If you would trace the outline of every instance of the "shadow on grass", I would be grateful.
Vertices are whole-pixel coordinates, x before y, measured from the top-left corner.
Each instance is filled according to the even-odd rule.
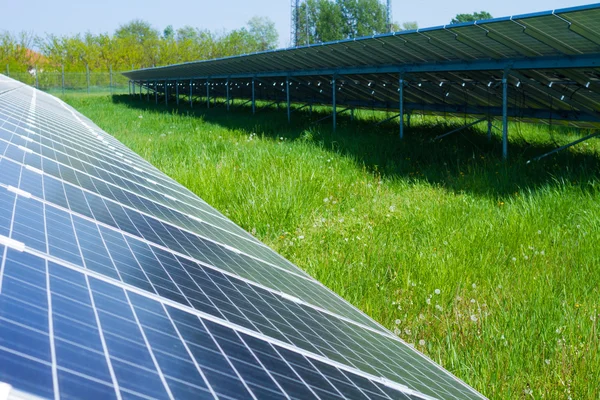
[[[461,126],[464,122],[456,118],[442,124],[434,118],[414,119],[412,126],[405,129],[405,139],[398,140],[398,119],[375,126],[378,121],[385,119],[385,113],[362,110],[359,117],[354,119],[347,112],[337,116],[337,130],[333,131],[331,118],[315,124],[320,119],[328,116],[328,112],[323,108],[315,108],[314,113],[306,109],[292,111],[292,123],[288,125],[285,107],[260,109],[255,116],[248,105],[234,106],[228,112],[223,104],[207,109],[205,103],[195,103],[192,110],[187,102],[182,102],[180,106],[159,104],[124,95],[113,95],[112,102],[132,108],[158,113],[173,112],[200,117],[205,121],[227,128],[253,132],[277,140],[281,137],[291,140],[306,140],[335,152],[350,156],[370,171],[387,179],[401,178],[428,182],[458,193],[462,192],[502,199],[520,192],[538,190],[566,182],[578,186],[583,190],[593,190],[600,173],[600,158],[595,151],[563,151],[527,165],[529,159],[552,150],[559,145],[553,139],[560,139],[561,144],[566,143],[566,129],[555,127],[551,132],[548,128],[545,140],[536,139],[528,132],[533,126],[525,124],[511,126],[509,134],[509,160],[505,163],[501,157],[502,145],[500,133],[496,128],[490,141],[487,137],[487,123],[483,123],[438,140],[432,140],[437,136]]]

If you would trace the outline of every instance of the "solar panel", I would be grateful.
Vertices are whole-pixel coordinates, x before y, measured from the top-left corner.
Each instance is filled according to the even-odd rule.
[[[519,121],[566,125],[583,128],[600,128],[600,34],[600,4],[584,6],[510,17],[386,34],[212,60],[207,60],[127,72],[126,76],[136,84],[160,94],[190,93],[195,97],[247,99],[286,102],[286,85],[290,85],[289,96],[292,102],[394,110],[402,109],[401,114],[430,114],[448,116],[504,117]],[[249,89],[250,82],[257,85],[256,93]],[[400,85],[403,99],[399,101]],[[505,82],[510,88],[504,91]]]
[[[273,398],[474,399],[482,396],[231,222],[199,198],[163,174],[62,101],[0,75],[0,381],[12,385],[12,393],[57,398]]]

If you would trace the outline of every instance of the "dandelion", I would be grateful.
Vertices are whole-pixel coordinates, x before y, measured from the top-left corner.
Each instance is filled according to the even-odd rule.
[[[473,315],[470,316],[471,321],[475,323],[475,322],[479,321],[478,320],[477,316],[473,314]]]
[[[298,238],[298,239],[303,240],[304,238],[303,234],[302,236],[301,234]]]
[[[540,252],[540,253],[542,256],[545,255],[545,251],[543,250],[541,251]]]
[[[516,262],[516,257],[512,257],[512,261],[515,262]]]
[[[439,312],[443,311],[443,307],[438,304],[436,304],[435,308],[439,311],[441,311]]]
[[[397,328],[393,328],[395,329],[393,331],[395,335],[399,336],[401,334],[401,330]]]
[[[283,141],[285,139],[282,137],[280,137],[280,140]]]
[[[398,325],[402,322],[401,321],[400,319],[396,319],[395,322],[396,325]]]
[[[440,295],[441,291],[440,289],[435,289],[434,292],[436,295]]]
[[[524,257],[525,260],[528,260],[529,258],[526,254]]]
[[[473,297],[470,301],[473,305],[476,301]]]
[[[412,332],[411,331],[410,329],[406,328],[405,330],[404,328],[404,333],[409,336],[410,336]]]
[[[502,285],[500,283],[497,287],[498,289],[502,289]]]
[[[545,359],[545,361],[546,365],[550,365],[551,361],[550,359]]]
[[[392,204],[389,208],[390,213],[391,212],[394,212],[395,210],[395,206],[393,205]]]
[[[322,200],[326,203],[329,202],[329,198],[325,198]]]
[[[424,347],[426,343],[425,340],[421,339],[420,341],[419,339],[419,344],[420,346]]]
[[[431,300],[432,299],[428,298],[427,297],[426,302],[429,306],[431,304]]]
[[[539,235],[541,235],[542,231],[540,230],[538,230],[537,233]]]
[[[143,115],[139,115],[138,119],[139,117],[139,119],[143,119]]]
[[[477,289],[475,288],[477,287],[475,283],[473,283],[472,286],[473,289]]]
[[[443,242],[444,245],[448,245],[448,242],[446,241]]]

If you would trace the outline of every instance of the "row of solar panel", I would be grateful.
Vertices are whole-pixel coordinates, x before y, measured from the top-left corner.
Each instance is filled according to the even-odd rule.
[[[279,71],[315,70],[327,68],[338,68],[371,65],[409,65],[427,63],[441,63],[454,60],[462,62],[477,60],[542,57],[569,55],[596,54],[600,52],[600,6],[596,4],[588,6],[493,20],[400,32],[392,34],[322,44],[292,49],[286,49],[214,60],[193,62],[169,66],[131,71],[125,74],[128,78],[138,81],[170,78],[213,77],[224,78],[228,76]]]
[[[40,396],[109,397],[219,397],[362,398],[479,398],[478,394],[417,352],[286,261],[282,264],[276,257],[261,259],[267,249],[217,212],[166,177],[59,100],[0,77],[0,321],[0,377],[18,388]],[[177,201],[151,194],[156,184],[145,179],[149,176]],[[235,237],[234,245],[242,244],[250,255],[222,242]],[[215,216],[208,225],[188,216],[200,215],[203,221],[208,214]],[[132,173],[123,159],[130,159],[138,172]]]

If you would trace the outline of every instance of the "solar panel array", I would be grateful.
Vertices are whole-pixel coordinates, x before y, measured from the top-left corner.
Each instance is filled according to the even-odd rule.
[[[258,89],[255,94],[256,99],[285,102],[289,84],[291,101],[301,103],[332,104],[334,91],[336,105],[398,110],[400,79],[402,79],[404,112],[442,115],[503,116],[503,82],[505,71],[510,89],[507,94],[508,116],[516,120],[567,124],[579,127],[600,127],[600,5],[594,5],[396,33],[226,58],[131,71],[124,74],[138,84],[163,95],[166,88],[172,96],[176,92],[201,96],[218,97],[230,96],[239,99],[248,99],[252,96],[251,85],[253,81]]]
[[[198,197],[163,174],[62,101],[0,75],[0,381],[13,386],[13,392],[51,398],[267,398],[477,399],[480,395],[224,217]]]

